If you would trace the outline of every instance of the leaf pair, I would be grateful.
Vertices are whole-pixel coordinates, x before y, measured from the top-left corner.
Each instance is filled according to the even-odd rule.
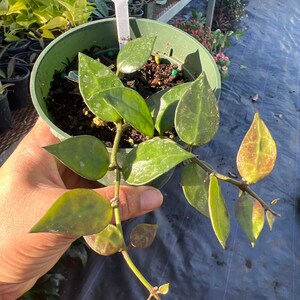
[[[190,145],[196,146],[203,145],[209,142],[217,132],[219,125],[219,112],[215,95],[211,89],[205,73],[203,71],[195,81],[182,84],[174,87],[168,90],[157,93],[146,100],[151,110],[154,117],[156,130],[162,135],[167,131],[173,130],[174,126],[177,133],[181,140]]]
[[[121,81],[115,73],[103,64],[79,52],[79,85],[80,91],[86,104],[95,115],[104,121],[117,122],[123,119],[140,132],[147,136],[152,137],[154,133],[154,127],[152,118],[149,109],[144,100],[135,90],[124,87]],[[146,63],[152,51],[155,40],[154,36],[149,38],[138,38],[125,45],[120,51],[117,58],[117,75],[119,72],[126,73],[130,73],[136,71]]]
[[[205,171],[195,162],[191,162],[185,166],[182,175],[182,179],[181,183],[184,194],[189,203],[199,212],[209,218],[210,218],[212,226],[216,236],[224,249],[230,230],[230,224],[229,215],[227,209],[217,178]]]

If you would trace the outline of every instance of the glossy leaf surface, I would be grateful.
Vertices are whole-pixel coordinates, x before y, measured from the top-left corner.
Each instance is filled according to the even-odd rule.
[[[115,225],[109,224],[107,227],[100,232],[89,236],[86,236],[85,239],[90,247],[96,252],[101,255],[102,255],[106,256],[111,255],[120,251],[124,248],[124,241],[122,235],[118,229]]]
[[[204,71],[191,85],[184,94],[177,106],[175,117],[175,128],[181,140],[190,145],[204,145],[210,141],[216,133],[219,127],[219,112],[215,95],[210,86]]]
[[[210,217],[213,229],[219,241],[223,248],[225,248],[227,239],[230,231],[230,221],[228,212],[219,184],[218,179],[214,176],[210,175],[209,193],[209,197],[208,201]]]
[[[170,170],[183,161],[195,156],[191,153],[186,151],[174,142],[168,139],[162,139],[157,137],[142,143],[131,151],[126,157],[125,161],[122,168],[123,176],[127,183],[134,185],[141,185],[149,182]]]
[[[118,114],[130,124],[138,131],[146,135],[147,136],[152,137],[154,133],[154,126],[151,114],[147,105],[145,101],[141,95],[133,89],[124,87],[117,87],[101,92],[101,97],[118,112]]]
[[[151,245],[155,238],[158,227],[158,225],[156,224],[140,224],[133,228],[131,232],[130,237],[131,244],[135,247],[140,248],[146,248]]]
[[[247,236],[251,242],[253,247],[264,225],[264,209],[258,200],[257,200],[247,193],[242,192],[239,197],[236,203],[235,208],[235,214],[238,222]]]
[[[44,147],[47,151],[54,155],[65,165],[76,173],[85,178],[91,180],[97,180],[103,177],[106,173],[108,169],[109,163],[109,155],[107,150],[104,144],[100,140],[95,137],[87,135],[83,135],[81,136],[75,136],[67,139],[57,144],[55,144]]]
[[[138,70],[145,65],[150,56],[153,49],[154,44],[156,37],[143,37],[137,38],[132,40],[125,44],[125,45],[119,52],[117,59],[117,70],[123,73],[126,74],[132,73]]]
[[[112,208],[109,201],[108,201],[96,192],[88,189],[75,189],[69,191],[64,194],[51,206],[47,212],[31,230],[31,232],[46,232],[66,234],[77,235],[81,236],[84,235],[89,235],[103,230],[112,220]]]
[[[167,89],[159,91],[153,94],[146,99],[146,102],[149,109],[154,120],[156,120],[158,112],[159,112],[161,97],[169,90],[167,87]]]
[[[193,83],[184,83],[174,87],[165,93],[164,93],[160,99],[160,105],[156,118],[155,123],[155,127],[160,134],[161,134],[174,128],[174,121],[176,108],[179,101],[182,97],[183,95],[192,84]]]
[[[266,125],[260,118],[258,113],[256,113],[252,123],[242,142],[238,152],[237,159],[237,167],[240,174],[249,184],[255,183],[260,180],[267,176],[272,170],[275,164],[277,154],[276,145]]]
[[[121,119],[119,115],[112,106],[107,103],[101,96],[100,92],[104,90],[109,89],[115,87],[122,87],[123,85],[121,81],[112,70],[107,67],[98,61],[91,58],[84,54],[79,53],[78,57],[79,61],[79,69],[78,74],[79,86],[81,94],[85,102],[88,107],[96,116],[105,121],[110,121],[115,122]]]
[[[188,163],[184,168],[182,174],[182,178],[181,183],[184,194],[189,203],[198,211],[209,218],[208,197],[209,182],[210,180],[209,174],[206,172],[199,166],[195,163]]]

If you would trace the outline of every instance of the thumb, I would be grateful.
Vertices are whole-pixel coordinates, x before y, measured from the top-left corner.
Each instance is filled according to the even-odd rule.
[[[142,215],[154,210],[162,205],[163,199],[162,193],[157,189],[153,187],[149,186],[141,186],[137,187],[129,186],[121,186],[119,195],[121,215],[122,220],[126,220],[132,218]],[[96,189],[95,190],[105,198],[110,201],[114,198],[114,186],[105,187]]]

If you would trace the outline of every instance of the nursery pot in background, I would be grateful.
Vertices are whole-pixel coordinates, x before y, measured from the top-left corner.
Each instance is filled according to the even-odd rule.
[[[8,129],[12,127],[12,117],[11,113],[7,96],[7,89],[2,95],[0,92],[0,133],[6,132]]]
[[[68,31],[57,38],[42,51],[34,65],[31,75],[30,86],[31,97],[34,105],[39,115],[48,123],[55,135],[62,139],[69,137],[67,133],[58,128],[49,114],[45,100],[48,94],[55,72],[64,70],[66,65],[70,62],[77,56],[78,52],[83,52],[95,46],[109,51],[118,49],[118,43],[116,19],[103,19],[82,25]],[[156,39],[153,53],[179,66],[185,75],[191,79],[195,79],[202,71],[206,72],[210,84],[215,93],[219,97],[221,86],[221,81],[218,69],[212,57],[206,49],[191,36],[176,28],[170,25],[149,19],[130,18],[131,38],[143,36],[156,36]],[[122,156],[131,149],[121,149]],[[120,165],[123,158],[119,157]]]
[[[143,8],[144,13],[143,17],[148,19],[152,19],[154,18],[154,14],[156,6],[156,1],[154,0],[147,0],[144,5]]]
[[[24,107],[26,107],[30,100],[29,85],[30,70],[28,68],[21,66],[17,66],[16,64],[13,76],[6,78],[1,79],[1,82],[5,84],[13,84],[13,86],[9,87],[8,90],[8,95],[7,95],[9,103],[11,109],[14,110]],[[7,64],[0,64],[0,68],[7,69]]]

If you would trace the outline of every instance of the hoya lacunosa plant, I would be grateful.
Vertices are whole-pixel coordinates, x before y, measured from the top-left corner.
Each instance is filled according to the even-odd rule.
[[[209,143],[218,130],[220,119],[216,96],[210,86],[205,73],[201,73],[194,81],[182,84],[150,96],[147,101],[135,90],[124,86],[120,78],[125,74],[132,73],[140,69],[147,61],[153,50],[155,38],[145,37],[135,39],[127,43],[118,53],[115,72],[100,62],[79,52],[78,83],[81,94],[88,108],[103,122],[113,122],[115,126],[115,138],[110,154],[102,142],[95,137],[86,135],[71,137],[57,144],[46,146],[46,150],[54,155],[63,163],[81,176],[90,180],[98,180],[111,171],[115,174],[115,194],[113,199],[105,199],[97,193],[88,189],[76,189],[69,191],[58,199],[39,222],[32,228],[31,232],[46,232],[84,236],[92,249],[102,255],[109,255],[120,252],[132,270],[149,292],[149,299],[160,299],[160,295],[168,293],[169,283],[158,287],[151,285],[135,266],[128,253],[131,247],[145,248],[153,242],[158,226],[154,224],[139,224],[131,233],[129,243],[125,241],[121,223],[119,203],[119,192],[122,179],[130,185],[146,185],[171,170],[179,164],[184,163],[181,182],[183,192],[188,202],[202,215],[210,219],[216,237],[224,249],[230,230],[230,217],[220,186],[220,181],[224,181],[236,187],[239,194],[235,207],[235,215],[241,227],[254,247],[254,245],[264,225],[265,215],[271,229],[277,213],[270,208],[274,201],[268,206],[249,186],[260,181],[272,171],[276,158],[276,145],[268,129],[256,112],[252,124],[240,146],[237,156],[237,167],[242,179],[238,180],[219,173],[193,153],[193,148]],[[117,155],[122,134],[130,126],[147,137],[145,141],[134,147],[127,155],[121,166]],[[165,137],[165,132],[175,130],[175,139]],[[115,220],[115,225],[111,223],[113,215]]]

